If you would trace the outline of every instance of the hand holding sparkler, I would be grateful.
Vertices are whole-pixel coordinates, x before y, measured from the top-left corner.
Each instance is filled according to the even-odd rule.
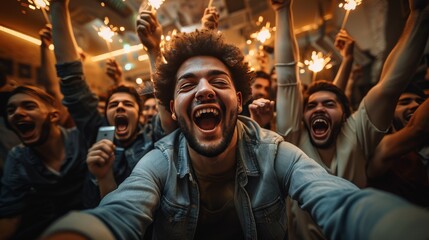
[[[153,12],[145,10],[140,12],[140,13],[137,19],[136,24],[137,33],[141,42],[148,51],[159,50],[161,41],[162,28],[156,17]]]
[[[355,43],[352,37],[344,30],[340,30],[335,39],[334,45],[339,51],[342,57],[344,58],[348,57],[353,56],[354,47],[354,43]]]
[[[39,35],[41,40],[41,46],[44,47],[49,47],[52,43],[52,28],[51,24],[46,24],[45,27],[44,27],[39,31]]]
[[[216,8],[217,7],[209,7],[205,9],[204,14],[201,20],[203,30],[204,29],[216,30],[218,28],[219,14]]]

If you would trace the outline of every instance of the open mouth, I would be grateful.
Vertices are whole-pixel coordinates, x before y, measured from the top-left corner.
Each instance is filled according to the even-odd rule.
[[[317,117],[316,119],[315,117],[311,123],[311,127],[312,131],[315,136],[323,136],[328,132],[329,128],[329,124],[327,120],[323,118]]]
[[[124,133],[127,130],[129,122],[127,117],[123,116],[117,116],[115,119],[115,123],[116,131],[119,135]]]
[[[21,136],[25,138],[28,137],[30,137],[35,129],[35,124],[31,122],[18,122],[15,126]]]
[[[219,110],[215,108],[203,108],[196,111],[195,110],[194,117],[194,121],[197,126],[201,129],[207,131],[215,129],[216,126],[220,123],[221,119],[219,114]]]

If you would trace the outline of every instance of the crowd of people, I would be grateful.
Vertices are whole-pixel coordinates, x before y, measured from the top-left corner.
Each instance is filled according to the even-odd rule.
[[[162,30],[154,12],[139,8],[136,24],[137,35],[148,53],[153,86],[143,90],[124,82],[121,68],[114,59],[108,59],[106,73],[112,80],[113,86],[107,93],[96,95],[88,83],[83,68],[83,58],[73,34],[68,0],[52,0],[50,7],[52,25],[40,30],[42,77],[37,86],[21,85],[2,73],[0,86],[1,112],[1,132],[0,239],[381,239],[428,239],[429,234],[429,105],[426,76],[417,72],[421,62],[427,70],[429,62],[424,62],[429,36],[429,2],[425,0],[409,0],[410,13],[401,36],[384,63],[380,78],[355,109],[350,103],[353,81],[353,38],[344,30],[339,31],[334,44],[343,58],[335,79],[317,80],[307,86],[301,82],[298,73],[299,51],[293,27],[292,0],[270,0],[276,19],[274,54],[275,72],[251,71],[240,48],[226,42],[218,28],[219,14],[214,6],[205,10],[200,29],[187,33],[178,33],[162,51],[160,47]],[[99,128],[113,126],[114,139],[99,138]],[[47,48],[51,43],[55,46],[53,60]]]

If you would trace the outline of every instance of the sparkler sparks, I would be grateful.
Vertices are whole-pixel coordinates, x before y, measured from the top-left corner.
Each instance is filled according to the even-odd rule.
[[[346,23],[350,12],[351,10],[355,10],[356,8],[356,6],[360,5],[362,2],[362,0],[345,0],[345,3],[340,3],[339,6],[340,8],[344,8],[346,11],[345,18],[344,16],[343,22],[341,26],[341,29],[344,29]]]

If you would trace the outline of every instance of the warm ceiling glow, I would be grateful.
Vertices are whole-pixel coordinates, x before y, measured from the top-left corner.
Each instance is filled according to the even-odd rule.
[[[126,50],[122,48],[122,49],[117,50],[106,53],[92,57],[91,59],[94,63],[95,62],[103,60],[125,54],[131,52],[137,51],[143,49],[143,45],[142,44],[138,44],[138,45],[131,46]]]
[[[32,43],[37,45],[41,45],[41,40],[38,39],[27,35],[11,29],[7,28],[3,26],[0,26],[0,31],[10,34],[14,36]]]

